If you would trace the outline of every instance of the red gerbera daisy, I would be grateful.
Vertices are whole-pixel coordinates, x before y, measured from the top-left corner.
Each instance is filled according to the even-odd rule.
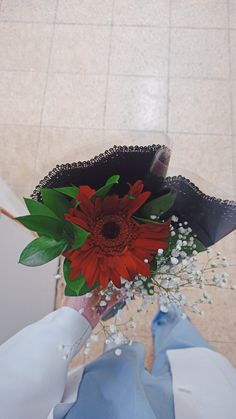
[[[146,276],[150,276],[150,263],[154,255],[159,248],[166,249],[168,246],[169,228],[170,222],[168,221],[162,224],[138,224],[131,216],[146,202],[150,195],[150,192],[143,192],[144,185],[141,181],[137,181],[134,185],[130,185],[129,193],[121,199],[115,194],[102,199],[98,197],[91,200],[91,197],[96,191],[87,186],[80,186],[80,193],[76,196],[79,203],[79,207],[72,208],[65,216],[66,219],[88,231],[90,235],[84,244],[79,249],[66,251],[64,255],[71,263],[71,270],[70,279],[74,280],[78,275],[82,274],[86,279],[88,285],[91,289],[97,279],[105,289],[110,279],[117,287],[121,287],[121,277],[128,280],[133,280],[138,273]]]

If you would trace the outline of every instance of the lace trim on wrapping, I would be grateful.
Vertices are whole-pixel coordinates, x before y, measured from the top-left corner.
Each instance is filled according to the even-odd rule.
[[[225,200],[208,195],[203,192],[193,183],[187,178],[186,178],[181,175],[171,177],[167,177],[165,181],[165,185],[170,186],[172,186],[181,182],[188,184],[192,189],[195,193],[195,194],[199,196],[203,199],[210,202],[219,204],[232,207],[232,209],[236,207],[236,201],[230,200]],[[184,193],[184,192],[180,190],[179,192]]]
[[[71,169],[83,168],[87,168],[91,167],[96,164],[111,158],[118,153],[127,153],[138,152],[142,153],[146,151],[155,153],[161,149],[166,149],[166,146],[162,145],[158,145],[152,144],[154,145],[142,146],[136,146],[138,145],[130,146],[117,146],[115,145],[111,148],[89,160],[81,162],[77,162],[69,163],[58,165],[49,172],[48,175],[43,178],[35,188],[31,196],[34,200],[41,200],[40,191],[43,187],[50,185],[50,184],[53,179],[58,173],[62,173],[63,171],[67,171]]]
[[[146,151],[155,153],[159,150],[168,148],[166,146],[157,144],[152,145],[144,146],[133,145],[135,146],[115,146],[87,161],[69,163],[58,165],[49,172],[47,176],[45,176],[35,188],[31,196],[34,200],[40,200],[41,198],[40,190],[46,186],[50,186],[50,184],[56,175],[60,173],[61,175],[64,171],[68,171],[71,169],[83,168],[87,168],[91,167],[96,164],[116,156],[119,157],[119,154],[137,152],[142,153]],[[165,181],[165,186],[170,187],[175,185],[177,186],[182,182],[189,185],[195,194],[205,201],[217,204],[223,205],[229,209],[235,209],[236,205],[235,201],[228,200],[224,200],[208,195],[204,193],[193,183],[188,179],[180,175],[177,176],[167,177]],[[178,192],[182,194],[186,194],[179,189],[178,188]]]

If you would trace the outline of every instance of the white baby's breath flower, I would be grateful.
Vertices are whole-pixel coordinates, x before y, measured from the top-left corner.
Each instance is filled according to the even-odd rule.
[[[171,257],[170,261],[171,259],[171,264],[175,265],[178,264],[179,261],[178,260],[176,257]]]

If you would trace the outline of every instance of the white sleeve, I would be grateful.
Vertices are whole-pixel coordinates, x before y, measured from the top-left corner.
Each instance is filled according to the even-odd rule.
[[[69,363],[71,359],[81,348],[91,333],[91,327],[88,321],[76,311],[68,307],[64,307],[51,313],[39,321],[25,328],[11,338],[0,346],[0,418],[9,419],[45,419],[54,405],[60,402],[64,391]]]
[[[236,419],[236,372],[227,359],[220,354],[210,349],[194,347],[195,348],[177,349],[167,351],[168,358],[170,363],[172,378],[175,413],[175,419],[223,419]]]

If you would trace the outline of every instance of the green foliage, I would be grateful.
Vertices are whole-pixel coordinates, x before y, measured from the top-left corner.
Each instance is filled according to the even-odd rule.
[[[96,197],[99,197],[103,199],[108,193],[113,186],[119,182],[120,176],[118,175],[113,175],[106,181],[105,185],[96,191],[92,197],[92,199]]]
[[[51,217],[58,219],[58,218],[54,212],[52,210],[42,203],[35,201],[34,199],[24,198],[25,203],[28,210],[31,215],[41,215]]]
[[[17,217],[16,219],[27,228],[32,231],[36,232],[40,235],[42,235],[55,238],[55,239],[62,238],[63,234],[63,227],[61,221],[58,219],[53,218],[48,216],[40,215],[26,215],[28,216]]]
[[[98,287],[99,283],[97,280],[92,288],[88,287],[85,277],[81,274],[74,280],[70,280],[70,273],[71,271],[70,266],[70,262],[66,259],[65,258],[63,267],[64,277],[66,282],[65,295],[68,296],[78,296],[83,295],[89,292]]]
[[[74,244],[72,247],[72,249],[76,249],[82,246],[89,236],[91,234],[82,228],[78,226],[73,224],[74,236]]]
[[[71,202],[60,193],[52,189],[42,188],[41,192],[43,199],[44,204],[57,215],[57,217],[64,220],[64,214],[68,212],[71,207]]]
[[[143,281],[143,285],[145,290],[147,291],[148,295],[153,295],[154,285],[152,283],[152,278],[147,278],[146,281]]]
[[[58,188],[54,188],[54,190],[65,195],[74,199],[75,199],[77,194],[78,194],[80,190],[79,187],[73,186],[69,186],[71,187],[64,187]]]
[[[143,223],[146,224],[150,224],[159,225],[163,224],[162,222],[153,220],[149,218],[150,219],[140,218],[142,217],[133,216],[134,219],[137,220],[138,223],[143,224]]]
[[[146,218],[150,219],[151,214],[152,215],[156,215],[158,217],[162,214],[168,211],[173,205],[175,200],[176,194],[172,192],[170,192],[167,194],[150,201],[142,207],[140,211],[140,215],[144,218]]]
[[[59,256],[67,247],[68,243],[66,239],[56,240],[52,238],[42,236],[34,240],[25,247],[20,256],[19,264],[20,263],[24,265],[33,267],[34,266],[39,266],[45,264]]]
[[[197,247],[193,248],[192,246],[185,245],[187,246],[181,246],[181,251],[183,251],[185,252],[187,256],[192,256],[193,250],[195,250],[199,253],[203,251],[206,251],[207,249],[202,242],[201,242],[196,238],[194,238],[193,244]],[[175,232],[175,236],[170,236],[168,240],[169,242],[169,248],[164,251],[164,255],[165,257],[169,257],[171,255],[171,251],[176,248],[178,237],[178,233],[179,235],[178,229],[172,230]],[[188,241],[188,235],[185,240]]]

